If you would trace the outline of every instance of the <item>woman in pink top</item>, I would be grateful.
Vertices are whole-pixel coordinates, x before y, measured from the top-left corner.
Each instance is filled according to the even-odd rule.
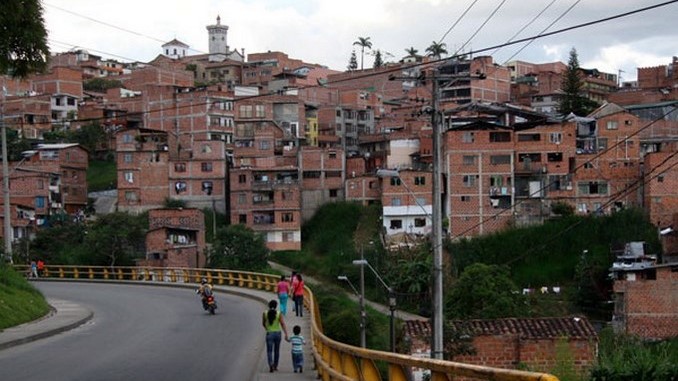
[[[296,278],[297,282],[293,286],[292,291],[295,308],[295,312],[296,316],[301,317],[303,316],[303,305],[304,287],[304,283],[301,275],[296,273]]]
[[[276,292],[278,296],[279,300],[280,308],[280,312],[284,315],[286,315],[288,296],[289,298],[290,291],[289,289],[290,285],[286,280],[284,275],[282,275],[276,287]]]

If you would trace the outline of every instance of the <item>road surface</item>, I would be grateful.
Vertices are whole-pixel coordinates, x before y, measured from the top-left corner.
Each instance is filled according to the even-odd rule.
[[[0,380],[63,381],[91,381],[124,380],[128,381],[243,380],[251,379],[258,365],[264,341],[260,318],[263,308],[261,303],[250,299],[222,293],[216,293],[219,308],[213,317],[202,310],[198,296],[191,289],[166,287],[87,283],[40,282],[35,284],[47,297],[73,301],[95,312],[93,319],[79,328],[45,339],[0,351]]]

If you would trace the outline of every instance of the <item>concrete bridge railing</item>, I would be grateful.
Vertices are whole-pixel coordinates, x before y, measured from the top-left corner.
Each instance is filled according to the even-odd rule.
[[[311,289],[306,286],[304,303],[311,313],[311,328],[314,358],[319,377],[325,381],[379,381],[383,380],[396,381],[411,381],[411,368],[418,368],[430,371],[432,381],[449,381],[461,377],[471,379],[505,381],[559,381],[556,377],[549,374],[488,367],[434,359],[412,357],[408,355],[385,352],[356,347],[333,340],[323,333],[319,307]],[[49,265],[45,267],[41,276],[54,279],[104,280],[126,282],[134,281],[143,282],[150,281],[168,283],[199,283],[203,277],[215,285],[232,286],[273,292],[279,279],[279,275],[241,271],[213,269],[131,267],[74,266]],[[25,265],[15,265],[16,270],[28,272],[29,268]]]

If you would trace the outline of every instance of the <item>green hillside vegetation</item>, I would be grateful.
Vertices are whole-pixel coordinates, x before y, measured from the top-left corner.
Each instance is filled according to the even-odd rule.
[[[117,180],[116,165],[115,161],[101,160],[90,160],[87,175],[88,192],[93,192],[107,190],[116,188]]]
[[[46,301],[39,291],[32,286],[25,278],[22,274],[17,273],[14,269],[6,265],[0,264],[0,330],[34,320],[46,315],[49,311],[49,307]]]

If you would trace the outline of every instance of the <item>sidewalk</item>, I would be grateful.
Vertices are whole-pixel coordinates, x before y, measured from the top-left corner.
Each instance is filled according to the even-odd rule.
[[[0,350],[52,336],[76,328],[93,318],[93,312],[77,304],[65,300],[49,299],[48,302],[52,308],[51,312],[46,316],[38,320],[0,331]],[[304,337],[307,343],[304,347],[304,370],[302,374],[294,373],[291,366],[290,346],[285,342],[281,344],[280,370],[270,374],[266,356],[265,344],[262,348],[258,368],[252,370],[252,381],[281,380],[317,380],[312,352],[309,311],[305,310],[303,317],[295,317],[293,310],[289,304],[286,319],[289,334],[292,335],[291,329],[295,325],[300,325]],[[272,292],[227,286],[214,286],[215,290],[252,298],[262,302],[262,311],[264,310],[268,301],[276,297]],[[146,282],[139,284],[158,285],[168,285],[165,283]],[[185,287],[195,288],[194,283]]]

